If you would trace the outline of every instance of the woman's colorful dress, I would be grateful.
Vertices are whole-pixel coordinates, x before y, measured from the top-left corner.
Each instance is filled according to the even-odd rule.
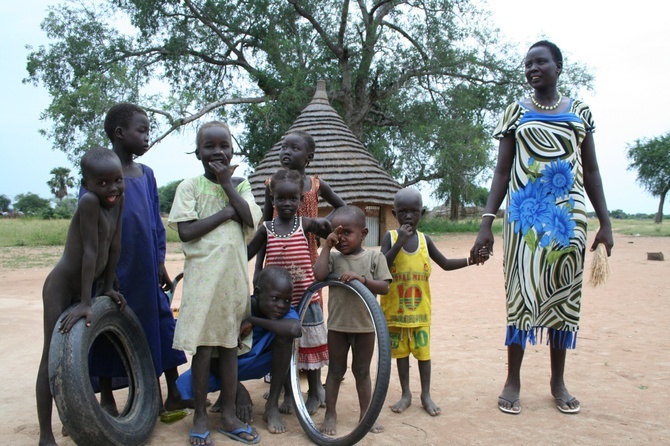
[[[516,102],[508,106],[494,133],[494,137],[501,139],[511,133],[515,136],[516,148],[507,195],[505,222],[503,226],[504,268],[507,302],[507,334],[506,345],[517,343],[525,347],[527,341],[535,343],[537,334],[543,335],[543,329],[548,329],[554,340],[554,346],[561,348],[574,348],[579,327],[587,223],[581,152],[580,148],[587,132],[593,132],[594,124],[589,107],[580,101],[572,100],[569,107],[559,114],[537,113]]]

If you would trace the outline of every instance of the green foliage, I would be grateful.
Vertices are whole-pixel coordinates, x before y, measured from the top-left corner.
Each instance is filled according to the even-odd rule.
[[[627,156],[630,161],[629,170],[637,170],[638,174],[637,180],[645,189],[653,195],[659,197],[659,205],[656,218],[657,224],[662,221],[664,204],[666,195],[670,189],[670,131],[664,135],[655,138],[639,139],[632,144],[627,144]]]
[[[53,211],[54,218],[59,219],[71,219],[76,209],[77,205],[77,198],[67,197],[57,203]]]
[[[174,198],[176,191],[177,186],[181,183],[182,180],[176,180],[158,188],[158,193],[160,205],[160,212],[163,214],[169,214],[171,209]]]
[[[439,0],[378,2],[354,2],[334,0],[243,1],[213,0],[164,1],[152,0],[99,0],[93,4],[70,2],[52,7],[41,25],[53,43],[33,50],[28,57],[26,82],[44,85],[53,99],[41,117],[53,127],[42,132],[76,164],[85,148],[105,143],[102,128],[103,115],[113,103],[124,100],[137,103],[149,111],[157,141],[206,115],[243,127],[240,142],[241,153],[253,167],[280,138],[312,96],[318,79],[327,81],[330,100],[348,126],[389,173],[408,185],[422,181],[435,182],[440,196],[471,203],[491,161],[489,130],[504,107],[523,92],[522,49],[500,40],[480,2]],[[565,67],[561,89],[566,93],[591,84],[591,75],[581,66]]]
[[[15,196],[15,201],[13,205],[14,209],[28,215],[38,215],[43,212],[47,212],[44,210],[51,207],[49,200],[40,197],[36,194],[29,192]]]
[[[0,195],[0,212],[7,212],[10,210],[11,200],[9,197],[4,194]]]

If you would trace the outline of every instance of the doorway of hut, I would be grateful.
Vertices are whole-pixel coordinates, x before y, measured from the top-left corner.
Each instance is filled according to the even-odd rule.
[[[365,240],[365,246],[371,247],[380,245],[380,222],[381,210],[380,206],[366,206],[364,211],[365,211],[366,226],[368,229],[368,234]]]

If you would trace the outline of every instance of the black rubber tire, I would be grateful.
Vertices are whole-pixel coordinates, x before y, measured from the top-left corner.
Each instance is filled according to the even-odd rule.
[[[52,336],[49,355],[49,383],[59,415],[65,429],[77,445],[103,445],[126,446],[140,445],[146,442],[156,423],[160,397],[158,384],[150,350],[140,322],[129,307],[120,312],[117,306],[108,296],[100,296],[93,299],[92,304],[93,315],[90,327],[86,327],[83,319],[79,320],[67,334],[59,333],[57,324]],[[95,396],[89,375],[88,355],[93,341],[99,336],[106,336],[115,347],[123,362],[128,375],[128,401],[118,417],[113,417],[103,410]]]
[[[315,424],[308,412],[302,397],[299,374],[296,366],[297,362],[298,342],[294,342],[290,369],[294,408],[300,424],[310,439],[318,445],[328,445],[343,446],[352,445],[358,442],[367,435],[377,419],[384,404],[389,385],[391,370],[391,352],[390,341],[387,324],[382,310],[374,295],[363,284],[356,280],[346,283],[339,281],[336,276],[332,275],[324,282],[316,282],[309,287],[302,296],[298,309],[298,313],[302,322],[312,296],[316,291],[327,286],[338,286],[348,288],[360,297],[367,307],[375,327],[378,357],[376,378],[370,404],[365,414],[356,427],[346,435],[341,437],[334,437],[323,434]]]

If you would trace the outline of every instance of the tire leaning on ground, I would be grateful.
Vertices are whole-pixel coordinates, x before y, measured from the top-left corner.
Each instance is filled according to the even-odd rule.
[[[49,375],[50,387],[64,428],[78,445],[98,445],[131,446],[145,443],[155,426],[160,399],[157,379],[154,370],[151,353],[139,320],[129,307],[120,312],[117,306],[107,295],[93,298],[91,327],[85,327],[85,319],[80,319],[68,333],[60,333],[56,324],[52,337],[49,355]],[[99,336],[106,336],[115,347],[124,364],[128,377],[128,399],[118,417],[111,416],[100,406],[92,387],[89,375],[88,355],[93,342]]]
[[[339,281],[336,275],[330,275],[325,282],[314,282],[304,293],[298,307],[298,313],[302,322],[313,294],[320,289],[329,286],[334,286],[347,288],[355,294],[363,301],[369,312],[375,329],[377,348],[376,376],[369,406],[362,418],[353,430],[346,435],[339,437],[328,436],[320,432],[308,412],[302,397],[299,373],[297,366],[298,347],[299,341],[294,342],[291,361],[290,374],[294,406],[298,420],[308,437],[316,444],[322,446],[347,446],[355,444],[368,434],[376,421],[384,404],[389,385],[391,370],[391,350],[389,334],[384,314],[376,298],[365,285],[356,280],[346,283]],[[373,361],[371,368],[376,367]]]

